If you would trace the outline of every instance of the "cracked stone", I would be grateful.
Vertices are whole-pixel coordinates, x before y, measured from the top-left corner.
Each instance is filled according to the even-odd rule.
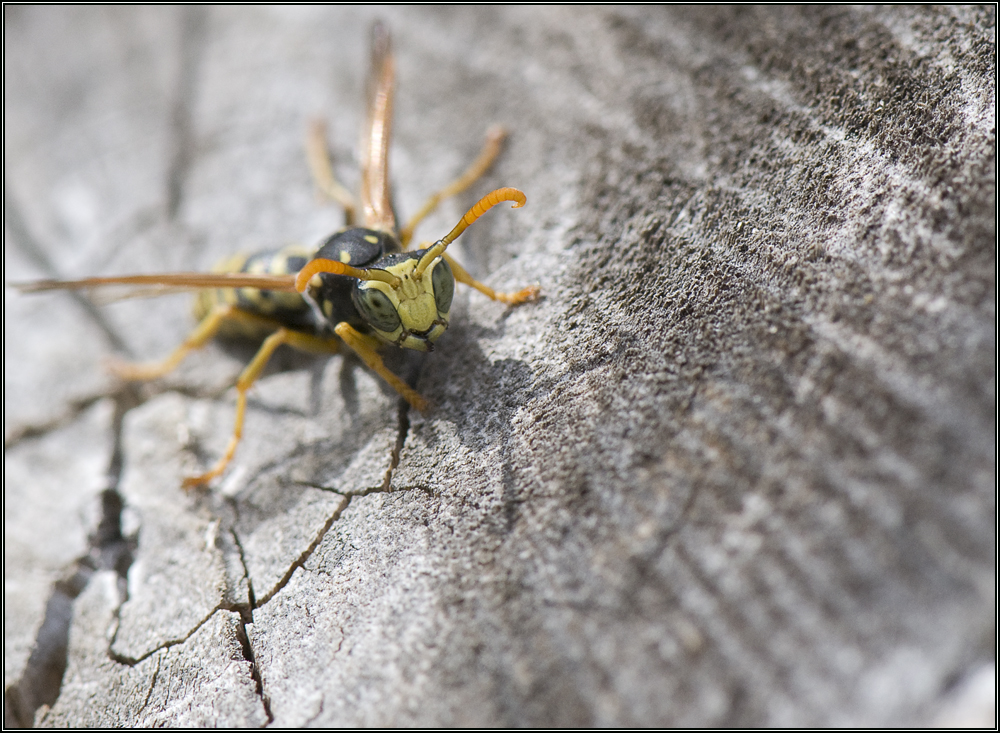
[[[319,241],[344,222],[337,207],[319,205],[300,149],[309,118],[326,113],[336,173],[353,186],[369,26],[377,13],[393,28],[399,77],[392,157],[395,203],[403,218],[466,166],[493,122],[511,130],[504,153],[476,189],[446,202],[420,226],[419,239],[446,233],[481,192],[505,184],[525,188],[527,208],[493,211],[454,244],[454,256],[498,289],[540,283],[543,300],[513,309],[458,288],[451,326],[433,353],[396,365],[435,406],[401,419],[394,395],[345,355],[263,378],[252,393],[246,440],[229,474],[208,493],[183,495],[176,480],[217,458],[232,430],[233,394],[221,388],[245,359],[213,344],[165,383],[141,389],[145,404],[125,420],[127,512],[139,518],[135,595],[125,602],[117,644],[144,658],[134,679],[106,656],[118,597],[111,594],[96,624],[75,604],[73,643],[96,653],[72,658],[63,692],[42,722],[175,725],[212,721],[221,704],[193,669],[219,670],[244,721],[297,725],[803,727],[912,725],[937,719],[960,683],[995,658],[995,147],[995,11],[991,8],[676,7],[399,9],[335,8],[81,8],[13,6],[5,16],[7,195],[45,256],[74,274],[205,269],[231,253]],[[94,317],[140,357],[166,355],[191,329],[186,301],[128,299]],[[17,313],[31,355],[71,338],[39,305]],[[48,400],[57,391],[44,364],[27,364],[18,387]],[[73,395],[46,414],[63,416],[80,409]]]
[[[412,700],[430,691],[426,668],[436,653],[435,638],[449,622],[437,604],[435,586],[439,586],[433,542],[440,529],[432,520],[435,502],[424,494],[416,504],[407,497],[390,494],[376,494],[354,500],[304,565],[272,600],[257,610],[248,634],[261,674],[264,692],[270,700],[276,726],[329,725],[332,720],[346,725],[375,726],[391,721],[422,720],[399,708],[400,700]],[[400,667],[397,652],[402,647],[413,660]],[[389,628],[393,642],[387,646],[376,640]],[[387,527],[398,527],[401,519],[414,531],[387,531]],[[313,676],[307,671],[326,668],[327,674]]]
[[[110,400],[101,400],[62,427],[42,435],[21,440],[6,450],[4,555],[5,559],[4,606],[4,684],[6,689],[17,683],[36,644],[47,644],[39,633],[55,583],[72,572],[73,564],[88,554],[88,536],[95,531],[100,517],[99,493],[107,487],[107,473],[112,447],[112,422],[114,407]]]
[[[339,358],[329,362],[319,389],[323,399],[322,410],[301,420],[301,431],[283,451],[291,457],[277,470],[251,472],[256,479],[236,497],[237,518],[233,527],[238,537],[249,577],[259,599],[270,596],[290,568],[319,536],[323,528],[344,503],[344,496],[381,488],[391,464],[399,429],[398,398],[387,395],[373,376],[354,367],[348,377],[356,384],[358,397],[345,404],[341,382],[344,365]],[[302,385],[288,375],[282,380],[269,380],[262,391],[271,405],[278,401],[281,388],[290,389],[289,398],[301,392]],[[263,450],[250,435],[248,451],[255,454]],[[294,432],[294,428],[285,428],[282,433]]]
[[[107,633],[113,625],[118,602],[117,575],[103,570],[97,574],[75,603],[73,626],[70,637],[69,661],[59,701],[49,709],[40,710],[35,724],[39,727],[67,727],[72,719],[83,727],[159,727],[176,724],[185,727],[261,727],[268,722],[267,712],[257,692],[250,663],[244,658],[240,638],[242,622],[238,614],[220,610],[182,644],[158,651],[137,664],[129,665],[116,662],[108,656]]]
[[[128,597],[122,605],[112,650],[115,655],[132,660],[144,658],[161,646],[186,638],[226,599],[226,562],[217,542],[215,520],[207,510],[198,506],[199,496],[186,495],[178,484],[185,462],[177,442],[177,425],[186,419],[188,399],[172,394],[165,394],[130,412],[124,421],[124,466],[119,492],[139,519],[138,547],[128,574]]]

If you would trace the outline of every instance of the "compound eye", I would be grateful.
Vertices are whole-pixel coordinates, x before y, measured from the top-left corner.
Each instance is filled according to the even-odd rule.
[[[443,258],[433,267],[432,274],[432,284],[437,311],[441,316],[445,316],[449,313],[454,294],[455,284],[454,277],[451,269],[447,262]]]
[[[361,315],[368,324],[380,331],[391,333],[401,327],[400,317],[389,297],[378,289],[361,287],[354,288],[352,294],[355,305]]]

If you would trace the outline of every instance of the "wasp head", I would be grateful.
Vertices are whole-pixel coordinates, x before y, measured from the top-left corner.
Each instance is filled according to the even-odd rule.
[[[452,270],[442,256],[435,256],[426,262],[427,249],[415,252],[387,255],[372,268],[384,271],[393,277],[384,279],[358,280],[352,292],[352,300],[359,314],[381,339],[400,347],[424,351],[432,350],[434,341],[443,334],[447,327],[455,286]]]

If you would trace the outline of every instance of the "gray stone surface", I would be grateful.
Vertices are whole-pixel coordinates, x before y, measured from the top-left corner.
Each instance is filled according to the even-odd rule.
[[[132,664],[120,664],[108,657],[107,633],[114,620],[120,600],[116,575],[108,570],[96,573],[75,604],[67,667],[59,700],[50,708],[41,708],[35,720],[37,727],[262,727],[268,720],[255,684],[250,663],[245,657],[243,624],[237,614],[220,610],[180,645],[162,647],[143,661]]]
[[[124,508],[103,513],[125,524],[111,539],[95,533],[85,554],[79,597],[67,600],[65,675],[32,699],[50,701],[36,711],[5,707],[6,722],[52,725],[637,725],[706,726],[915,725],[996,715],[983,681],[995,676],[995,287],[996,243],[995,12],[990,8],[488,9],[5,8],[5,262],[18,277],[203,269],[230,252],[318,240],[341,223],[337,209],[317,203],[300,148],[310,118],[325,115],[339,176],[353,188],[369,24],[380,13],[395,34],[399,85],[392,163],[398,209],[405,215],[473,158],[490,123],[512,131],[502,159],[472,193],[447,203],[419,229],[423,239],[440,235],[489,187],[516,185],[529,195],[523,211],[494,210],[455,244],[455,256],[497,289],[539,282],[545,299],[513,310],[460,290],[451,327],[435,352],[395,363],[435,405],[426,416],[408,410],[353,358],[285,358],[253,389],[244,444],[228,474],[208,493],[184,495],[179,478],[209,465],[224,447],[233,418],[232,380],[249,354],[212,345],[164,382],[127,391],[100,371],[100,357],[113,351],[145,359],[166,354],[191,328],[183,299],[128,300],[97,309],[63,295],[5,296],[5,499],[24,496],[28,440],[58,440],[63,461],[105,460]],[[19,650],[5,687],[23,684],[48,580],[33,591],[35,614],[4,640]],[[96,441],[65,430],[100,395],[115,398],[119,413]],[[50,519],[5,512],[6,532],[29,537]],[[24,573],[8,552],[5,580]]]
[[[101,494],[108,486],[107,468],[111,458],[114,404],[104,398],[63,425],[20,440],[6,450],[4,485],[4,682],[6,706],[24,712],[53,699],[43,691],[49,681],[57,683],[61,670],[48,664],[51,659],[65,657],[65,628],[71,614],[72,595],[79,591],[78,562],[89,555],[90,538],[98,531],[101,517]],[[75,447],[67,453],[66,445]]]

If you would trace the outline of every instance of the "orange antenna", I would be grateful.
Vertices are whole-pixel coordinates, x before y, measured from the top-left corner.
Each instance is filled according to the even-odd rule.
[[[522,207],[526,202],[526,195],[519,190],[511,187],[505,187],[493,191],[482,198],[472,207],[465,214],[460,221],[448,234],[433,245],[421,258],[414,270],[413,275],[414,279],[419,279],[433,260],[441,255],[450,243],[456,239],[472,224],[490,209],[501,202],[508,201],[515,202],[512,208]]]
[[[319,273],[329,273],[348,276],[361,280],[377,280],[388,283],[393,289],[398,288],[401,283],[400,279],[383,270],[375,269],[361,269],[355,268],[338,261],[322,258],[317,258],[308,262],[297,275],[295,281],[295,289],[300,293],[305,292],[312,277]]]

